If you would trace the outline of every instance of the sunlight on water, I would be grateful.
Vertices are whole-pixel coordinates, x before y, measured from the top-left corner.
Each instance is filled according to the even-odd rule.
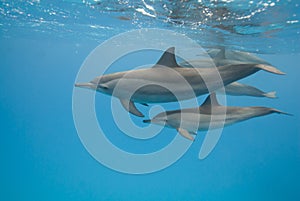
[[[75,0],[49,1],[32,0],[30,1],[20,1],[10,2],[2,1],[0,9],[1,25],[1,34],[7,37],[10,37],[25,29],[32,32],[45,34],[46,35],[55,32],[58,37],[65,38],[73,37],[90,40],[103,41],[115,35],[129,30],[141,28],[151,28],[156,27],[170,29],[185,34],[198,42],[205,47],[225,46],[234,49],[253,52],[266,53],[300,53],[300,47],[293,44],[300,43],[299,16],[299,3],[294,0],[285,1],[275,0],[246,1],[240,0],[228,0],[166,1],[144,0],[140,1],[126,0],[111,1],[107,0],[102,1],[94,0]],[[288,36],[284,41],[279,39],[283,36]],[[112,19],[114,23],[107,23]]]

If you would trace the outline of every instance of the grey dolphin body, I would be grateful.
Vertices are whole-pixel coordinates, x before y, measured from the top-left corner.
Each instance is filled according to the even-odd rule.
[[[272,65],[264,60],[250,53],[246,52],[239,51],[227,50],[224,48],[219,49],[212,49],[207,51],[208,54],[212,59],[215,66],[219,66],[235,64],[246,64],[244,63],[253,64],[261,64]],[[244,84],[238,82],[234,82],[229,84],[225,88],[226,94],[236,96],[248,96],[261,97],[276,98],[276,91],[269,92],[265,92],[255,87]],[[206,67],[212,64],[210,61],[211,60],[202,59],[198,60],[194,60],[182,62],[181,65],[188,67]]]
[[[236,51],[232,50],[228,50],[224,48],[219,48],[221,49],[213,49],[207,50],[207,54],[208,54],[211,59],[210,59],[206,58],[191,60],[185,61],[179,64],[185,67],[190,67],[192,66],[197,68],[208,67],[214,67],[211,62],[212,58],[214,66],[221,66],[235,64],[243,64],[247,63],[258,64],[262,64],[271,65],[270,63],[248,52]]]
[[[286,114],[291,115],[273,108],[261,107],[228,107],[220,105],[217,100],[215,93],[211,93],[200,107],[196,108],[191,108],[179,110],[169,111],[164,112],[160,113],[150,120],[144,120],[143,123],[151,123],[165,126],[169,127],[174,128],[183,136],[188,139],[194,140],[191,134],[196,135],[196,132],[205,130],[219,128],[243,121],[253,118],[266,115],[273,113]]]
[[[241,64],[227,65],[216,68],[183,68],[177,64],[174,53],[175,48],[173,47],[166,50],[157,63],[151,68],[141,69],[115,73],[97,77],[93,80],[87,83],[76,83],[75,86],[95,90],[119,98],[125,109],[131,113],[137,116],[143,117],[143,114],[135,107],[134,102],[141,103],[155,103],[172,102],[189,99],[205,94],[209,92],[207,85],[212,91],[219,89],[223,84],[226,85],[255,73],[260,70],[267,71],[276,74],[285,74],[272,66],[261,64]],[[218,72],[223,82],[221,85],[220,80],[215,79]]]
[[[248,52],[239,51],[229,50],[224,49],[226,48],[223,48],[219,49],[212,49],[208,51],[209,56],[212,58],[213,58],[215,65],[219,66],[231,64],[245,63],[262,64],[271,65],[270,63]]]
[[[276,98],[276,93],[275,91],[269,92],[265,92],[255,87],[249,85],[243,84],[239,82],[234,82],[227,85],[225,86],[225,90],[226,94],[234,96],[248,96],[259,97]],[[222,92],[223,91],[217,90],[218,93],[220,91],[222,94]]]

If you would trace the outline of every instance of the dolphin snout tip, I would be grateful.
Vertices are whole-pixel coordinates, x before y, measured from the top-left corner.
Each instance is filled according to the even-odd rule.
[[[74,87],[75,85],[75,87],[88,88],[94,88],[94,84],[90,83],[75,83]]]
[[[75,83],[75,87],[81,87],[88,86],[90,84],[88,83]]]

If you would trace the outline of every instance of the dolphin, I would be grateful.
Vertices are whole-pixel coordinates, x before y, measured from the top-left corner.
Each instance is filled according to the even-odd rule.
[[[237,51],[229,50],[225,50],[225,48],[221,48],[219,49],[211,49],[207,51],[208,54],[211,58],[216,66],[220,66],[224,65],[249,63],[256,64],[261,64],[272,65],[264,60],[248,52]],[[276,98],[276,91],[269,92],[265,92],[255,87],[244,84],[238,82],[234,82],[225,86],[226,94],[236,96],[250,96],[259,97]],[[181,62],[180,65],[187,67],[205,67],[209,66],[213,67],[210,59],[200,59],[196,60],[193,60]]]
[[[272,66],[263,64],[239,64],[227,65],[216,68],[186,68],[179,66],[174,55],[175,48],[171,47],[165,51],[161,57],[155,65],[149,68],[120,72],[99,76],[95,78],[91,81],[86,83],[76,83],[74,87],[88,88],[106,94],[114,96],[120,99],[121,103],[126,110],[136,116],[142,117],[144,116],[136,107],[134,103],[142,103],[140,104],[152,103],[177,102],[175,101],[190,99],[216,90],[222,87],[238,80],[244,78],[261,70],[281,75],[284,73]],[[216,79],[216,75],[220,75],[220,80]]]
[[[211,58],[213,60],[213,64],[216,66],[222,66],[232,64],[244,64],[242,63],[262,64],[271,65],[270,63],[258,57],[251,53],[247,52],[231,50],[228,50],[223,47],[219,48],[221,49],[211,49],[207,50],[207,53],[210,58],[204,58],[185,61],[181,62],[180,65],[186,67],[191,67],[191,66],[199,68],[202,67],[214,67],[211,62]]]
[[[227,95],[238,96],[248,96],[259,97],[276,98],[276,92],[274,91],[269,92],[265,92],[255,87],[249,85],[243,84],[239,82],[234,82],[225,86],[225,92]],[[216,91],[222,93],[221,89]]]
[[[263,107],[228,107],[220,105],[217,100],[215,93],[211,93],[206,99],[200,107],[194,108],[190,108],[179,110],[168,111],[159,113],[154,118],[142,121],[145,123],[151,123],[169,127],[174,128],[184,137],[190,140],[194,141],[194,137],[190,134],[196,135],[197,131],[204,131],[210,129],[214,129],[219,128],[243,121],[253,118],[266,115],[273,113],[277,113],[281,114],[292,115],[273,108]]]
[[[221,49],[212,49],[208,51],[209,56],[212,58],[215,64],[215,65],[219,66],[231,64],[246,63],[251,63],[271,65],[270,63],[248,52],[238,51],[232,50],[228,50],[223,47],[219,48]]]

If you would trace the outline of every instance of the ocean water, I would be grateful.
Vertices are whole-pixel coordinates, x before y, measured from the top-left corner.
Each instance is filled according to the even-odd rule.
[[[300,51],[299,0],[245,1],[232,0],[222,1],[147,1],[104,1],[56,0],[2,1],[0,3],[0,52],[1,57],[0,80],[1,157],[0,176],[0,200],[177,200],[181,201],[202,200],[300,200],[300,114],[299,65]],[[205,49],[223,47],[227,49],[251,52],[262,58],[287,74],[282,76],[259,72],[241,81],[267,91],[276,91],[278,99],[226,96],[228,105],[273,107],[292,114],[292,116],[274,114],[253,119],[224,128],[219,142],[210,154],[203,160],[198,159],[199,150],[207,133],[199,132],[195,141],[178,161],[163,169],[147,174],[130,174],[119,172],[108,167],[95,159],[82,142],[74,121],[73,101],[74,85],[81,67],[88,56],[97,46],[117,35],[142,28],[168,30],[189,37]],[[97,118],[103,129],[107,138],[116,146],[130,153],[145,154],[162,149],[177,135],[175,129],[165,128],[155,137],[143,140],[130,137],[120,130],[113,118],[110,105],[112,97],[97,93],[95,97],[95,108]],[[107,72],[117,72],[156,62],[162,53],[162,51],[146,50],[126,55],[113,63]],[[144,128],[140,118],[131,116],[134,123]],[[177,109],[178,104],[161,104],[168,109]],[[146,114],[153,105],[146,107],[137,105]],[[105,148],[97,147],[105,155],[111,156]],[[106,58],[99,54],[99,61],[104,62]],[[201,96],[197,99],[202,102],[206,96]],[[139,164],[147,167],[153,164]],[[135,135],[147,135],[141,132]],[[115,158],[117,163],[122,158]],[[115,44],[116,52],[119,46]]]

